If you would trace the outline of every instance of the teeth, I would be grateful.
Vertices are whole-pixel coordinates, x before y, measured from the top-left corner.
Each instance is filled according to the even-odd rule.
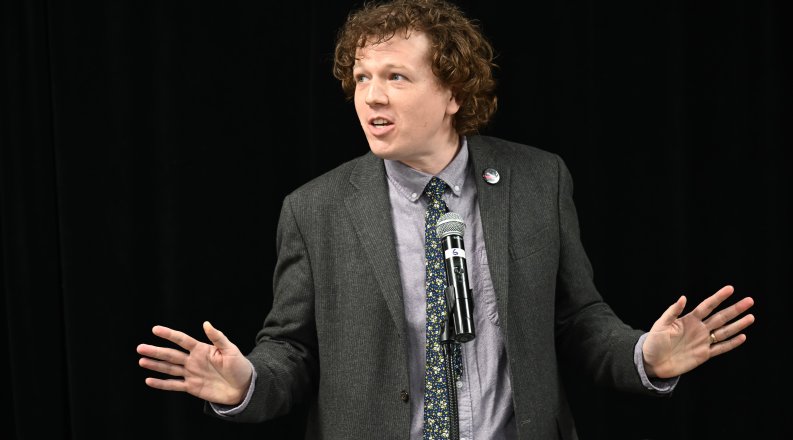
[[[378,118],[379,119],[375,119],[372,121],[373,125],[380,126],[389,124],[388,123],[388,121],[384,119]]]

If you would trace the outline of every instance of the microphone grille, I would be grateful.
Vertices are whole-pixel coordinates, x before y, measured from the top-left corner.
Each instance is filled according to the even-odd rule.
[[[463,236],[465,225],[461,216],[454,212],[448,212],[440,216],[437,223],[436,232],[439,238],[443,238],[449,235],[456,235]]]

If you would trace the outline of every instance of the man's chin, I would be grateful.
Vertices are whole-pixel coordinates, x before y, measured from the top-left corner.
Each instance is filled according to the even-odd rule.
[[[369,142],[369,146],[370,150],[373,154],[379,158],[386,160],[399,160],[398,154],[388,145],[384,145],[373,142]]]

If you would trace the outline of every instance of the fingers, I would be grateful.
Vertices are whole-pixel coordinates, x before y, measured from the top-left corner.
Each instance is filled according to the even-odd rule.
[[[192,351],[198,341],[183,332],[171,329],[167,327],[157,325],[152,328],[153,334],[176,344],[188,351]]]
[[[155,326],[151,329],[153,334],[176,344],[189,352],[183,352],[177,349],[144,344],[137,345],[137,351],[140,355],[160,361],[162,365],[169,364],[176,366],[184,365],[191,351],[196,348],[199,342],[185,333],[162,326]],[[154,361],[148,361],[141,358],[140,363],[142,367],[151,369],[155,371],[165,372],[160,369],[152,368],[155,364]]]
[[[749,314],[736,321],[720,327],[715,328],[712,332],[715,337],[717,342],[727,340],[740,332],[753,323],[755,319],[753,315]]]
[[[750,297],[746,297],[731,306],[721,310],[703,321],[707,328],[712,329],[717,329],[723,326],[753,306],[754,300]]]
[[[152,388],[169,391],[176,391],[185,392],[187,391],[187,387],[184,381],[176,379],[168,379],[146,378],[145,383]]]
[[[755,304],[752,297],[746,297],[732,305],[714,313],[713,312],[720,304],[734,292],[733,286],[725,286],[700,304],[692,313],[701,318],[707,318],[702,321],[706,328],[710,330],[716,342],[710,345],[711,357],[720,355],[730,351],[743,344],[747,338],[745,334],[740,333],[755,321],[754,315],[750,314],[733,321],[737,317],[745,312]]]
[[[745,334],[740,334],[724,341],[722,341],[711,345],[711,357],[714,357],[723,354],[732,350],[743,344],[747,338]]]
[[[183,365],[188,355],[188,354],[175,349],[155,346],[146,344],[140,344],[137,348],[137,352],[142,355],[147,357],[156,359],[179,365]]]
[[[184,376],[184,369],[182,366],[186,360],[188,355],[185,353],[175,349],[159,347],[146,344],[139,344],[136,351],[144,357],[139,359],[139,365],[144,368],[160,373],[166,374],[177,377]],[[181,379],[161,379],[149,377],[145,379],[145,383],[152,388],[171,391],[186,391],[186,383]],[[153,332],[157,334],[159,330]]]
[[[715,293],[701,302],[691,313],[700,320],[704,320],[706,318],[726,299],[734,292],[734,287],[728,285],[721,288]]]
[[[171,376],[182,377],[185,375],[185,369],[181,365],[177,365],[170,363],[148,358],[141,358],[139,361],[139,365],[144,368],[160,373],[166,374]]]

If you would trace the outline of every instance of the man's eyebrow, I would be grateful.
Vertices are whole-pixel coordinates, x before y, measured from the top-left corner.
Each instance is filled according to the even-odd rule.
[[[403,68],[407,68],[407,66],[403,64],[386,63],[382,65],[382,67],[389,68],[395,68],[399,69]],[[353,66],[354,67],[363,67],[363,64],[358,62],[358,60],[357,59]]]

